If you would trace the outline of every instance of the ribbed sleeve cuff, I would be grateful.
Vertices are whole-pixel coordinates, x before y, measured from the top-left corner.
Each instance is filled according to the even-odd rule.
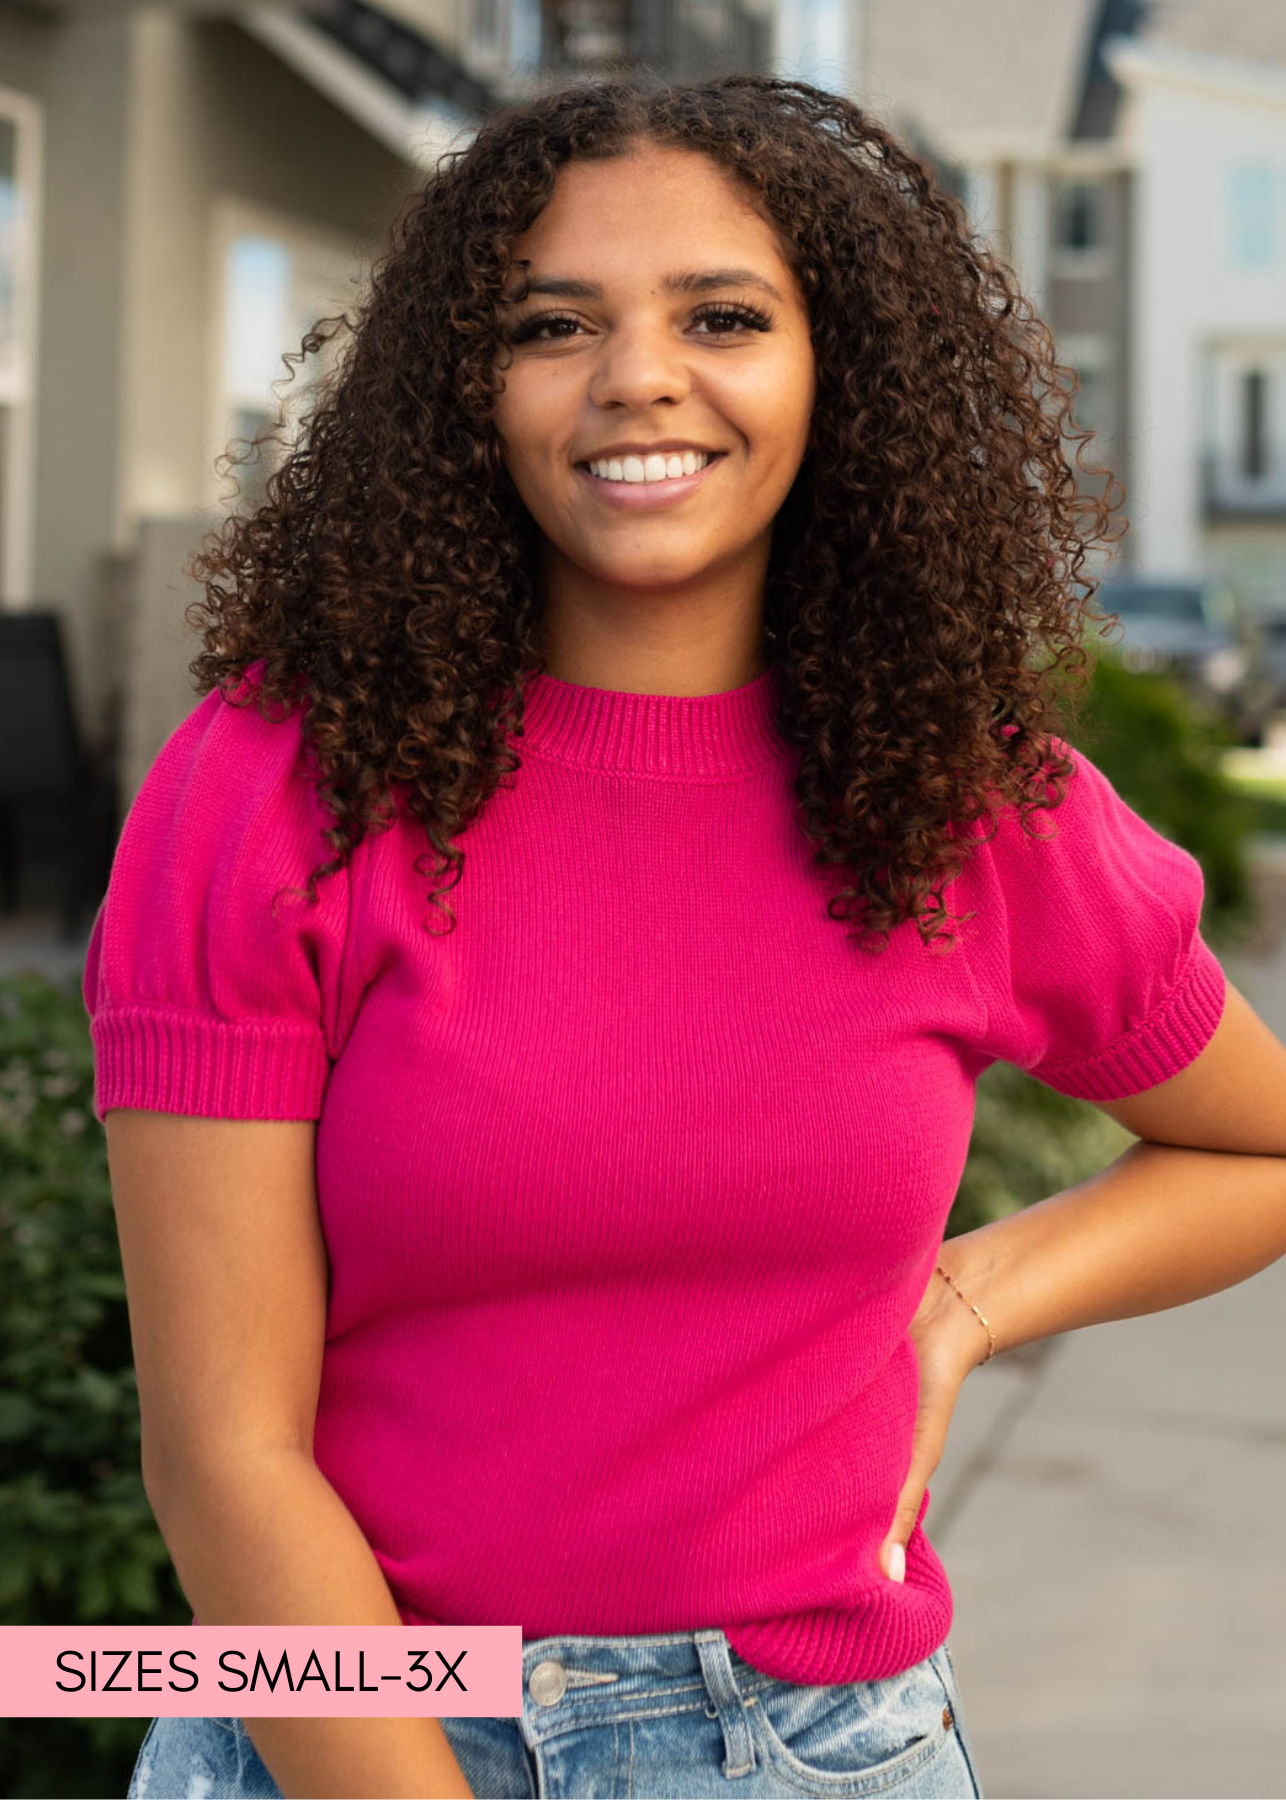
[[[111,1107],[122,1107],[217,1118],[305,1120],[318,1118],[330,1066],[321,1027],[264,1020],[230,1022],[199,1015],[142,1006],[97,1013],[89,1026],[95,1057],[94,1112],[100,1124]]]
[[[1226,979],[1223,967],[1199,933],[1181,978],[1163,1001],[1134,1029],[1089,1059],[1059,1061],[1031,1071],[1038,1079],[1072,1097],[1101,1102],[1126,1097],[1167,1080],[1192,1062],[1212,1037],[1222,1015],[1226,997]]]

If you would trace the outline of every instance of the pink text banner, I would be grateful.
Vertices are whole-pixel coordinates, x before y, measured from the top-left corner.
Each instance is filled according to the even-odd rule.
[[[160,1626],[43,1626],[0,1626],[0,1716],[20,1717],[431,1716],[518,1716],[522,1710],[521,1626],[227,1627],[212,1625]]]

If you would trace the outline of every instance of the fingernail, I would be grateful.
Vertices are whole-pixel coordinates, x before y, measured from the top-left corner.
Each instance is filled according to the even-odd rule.
[[[890,1579],[897,1582],[905,1582],[905,1554],[904,1547],[899,1543],[894,1543],[890,1549],[888,1558]]]

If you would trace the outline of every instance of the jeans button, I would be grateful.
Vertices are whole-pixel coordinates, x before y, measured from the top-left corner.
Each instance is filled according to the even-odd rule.
[[[536,1665],[529,1678],[528,1686],[531,1697],[538,1705],[549,1706],[556,1704],[561,1698],[567,1687],[567,1674],[562,1664],[556,1660],[545,1660]]]

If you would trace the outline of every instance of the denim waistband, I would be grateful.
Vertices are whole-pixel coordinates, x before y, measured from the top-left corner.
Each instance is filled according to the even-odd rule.
[[[745,1699],[772,1684],[775,1678],[754,1668],[732,1649],[721,1627],[664,1635],[593,1636],[570,1634],[525,1641],[522,1649],[523,1720],[532,1740],[539,1741],[588,1725],[704,1708],[708,1717],[720,1719],[725,1738],[726,1774],[749,1772],[755,1765],[753,1742],[745,1710]]]

